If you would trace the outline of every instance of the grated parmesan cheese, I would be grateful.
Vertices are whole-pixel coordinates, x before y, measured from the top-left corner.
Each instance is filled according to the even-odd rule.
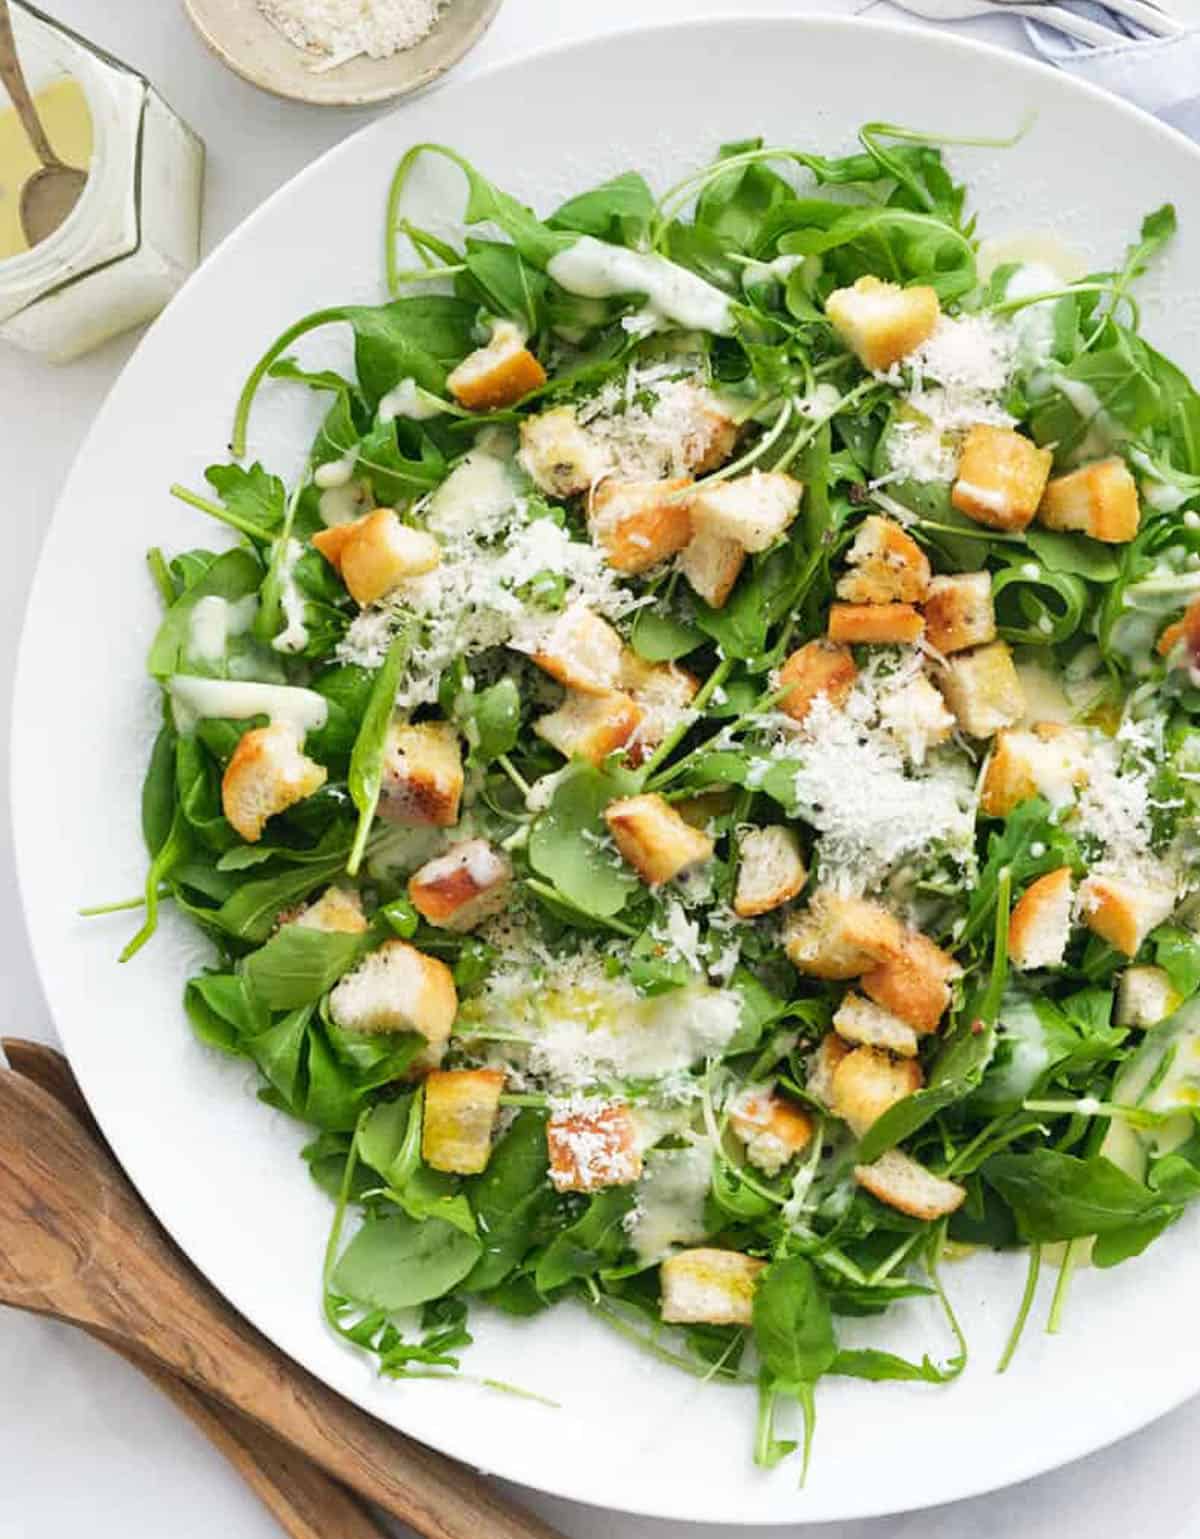
[[[692,377],[681,377],[679,360],[639,367],[631,363],[624,379],[611,381],[578,408],[578,419],[601,454],[608,472],[629,480],[653,480],[681,476],[703,459],[713,433],[714,415],[721,410],[713,395]]]
[[[321,56],[320,68],[330,68],[362,54],[379,60],[415,46],[432,31],[447,0],[258,0],[258,9],[296,47]]]

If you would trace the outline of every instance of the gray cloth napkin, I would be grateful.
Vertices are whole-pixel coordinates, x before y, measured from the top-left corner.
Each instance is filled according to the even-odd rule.
[[[1031,42],[1042,58],[1088,82],[1115,93],[1150,112],[1191,137],[1200,140],[1200,28],[1169,39],[1155,39],[1142,32],[1138,26],[1106,11],[1102,5],[1085,2],[1071,8],[1114,27],[1114,45],[1096,48],[1067,37],[1032,19],[1024,23]]]

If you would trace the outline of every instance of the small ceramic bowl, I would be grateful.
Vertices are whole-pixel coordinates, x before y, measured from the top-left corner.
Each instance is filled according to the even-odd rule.
[[[381,60],[360,56],[328,70],[313,69],[314,58],[296,47],[268,21],[255,0],[184,0],[185,9],[200,35],[221,61],[249,82],[278,96],[319,105],[361,106],[407,95],[429,85],[455,65],[483,35],[503,0],[449,0],[432,32],[416,46]]]

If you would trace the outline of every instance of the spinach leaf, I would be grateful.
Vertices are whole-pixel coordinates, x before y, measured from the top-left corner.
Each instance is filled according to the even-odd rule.
[[[480,1251],[479,1243],[452,1225],[435,1218],[420,1222],[402,1214],[381,1218],[367,1218],[338,1261],[332,1276],[333,1286],[344,1296],[366,1305],[391,1312],[441,1297],[461,1281],[474,1266]]]
[[[547,1179],[548,1161],[545,1132],[546,1113],[531,1108],[523,1109],[494,1148],[486,1171],[466,1182],[466,1191],[476,1216],[484,1253],[463,1284],[467,1289],[483,1292],[499,1286],[525,1257],[542,1216],[554,1198]]]
[[[588,914],[606,918],[616,915],[639,885],[637,877],[625,865],[608,857],[597,845],[608,832],[603,820],[603,809],[616,798],[633,794],[638,784],[629,772],[618,769],[603,771],[581,763],[571,767],[557,785],[549,807],[535,822],[529,840],[529,860],[534,869],[552,882],[560,893],[571,903]]]
[[[768,1467],[793,1450],[796,1444],[775,1439],[773,1431],[773,1408],[778,1395],[796,1398],[802,1407],[805,1423],[803,1470],[806,1474],[815,1426],[814,1384],[833,1366],[838,1352],[829,1303],[810,1262],[800,1256],[772,1262],[759,1276],[752,1307],[754,1340],[760,1359],[760,1412],[755,1461]]]
[[[175,813],[176,799],[176,734],[170,724],[164,724],[155,738],[142,788],[141,811],[143,837],[151,857],[155,856],[167,840]]]
[[[350,875],[357,874],[374,818],[381,790],[388,733],[395,709],[395,700],[401,676],[411,649],[411,633],[406,629],[395,637],[376,676],[351,756],[348,783],[350,794],[359,813],[356,835],[347,864]]]
[[[197,658],[191,653],[191,619],[196,606],[203,598],[216,597],[233,602],[256,593],[263,578],[263,569],[257,557],[243,546],[223,553],[211,563],[202,577],[178,598],[163,618],[149,652],[147,668],[153,677],[163,681],[180,672],[208,671],[213,665]]]
[[[635,617],[631,633],[631,644],[638,655],[651,662],[672,661],[693,651],[703,643],[704,637],[695,627],[649,608],[642,608]]]
[[[1182,1000],[1191,998],[1200,988],[1200,937],[1180,926],[1164,925],[1155,932],[1153,943],[1156,964],[1166,971],[1172,987]]]
[[[327,992],[354,963],[371,942],[366,935],[327,932],[294,924],[285,924],[262,948],[245,961],[245,976],[254,993],[271,1009],[291,1009],[314,1002]]]
[[[1025,541],[1048,571],[1058,574],[1072,574],[1093,582],[1111,582],[1117,577],[1120,567],[1111,547],[1081,534],[1067,534],[1044,529],[1031,528],[1024,533]]]
[[[1052,1149],[1040,1149],[1022,1154],[997,1154],[982,1166],[983,1176],[1013,1210],[1021,1237],[1028,1242],[1047,1242],[1107,1234],[1171,1218],[1176,1209],[1100,1155],[1080,1159]]]
[[[563,203],[545,222],[553,230],[570,231],[637,249],[643,244],[654,215],[655,201],[646,180],[637,172],[626,172]]]
[[[538,1262],[534,1275],[535,1285],[540,1293],[548,1293],[571,1282],[592,1276],[603,1266],[614,1263],[626,1246],[623,1221],[635,1204],[635,1190],[631,1186],[607,1188],[591,1197],[581,1217],[560,1230],[553,1238]]]
[[[270,937],[279,915],[286,909],[308,897],[315,889],[329,882],[343,867],[344,855],[340,853],[320,863],[314,863],[276,875],[267,876],[240,886],[208,919],[219,928],[236,939],[262,944]]]

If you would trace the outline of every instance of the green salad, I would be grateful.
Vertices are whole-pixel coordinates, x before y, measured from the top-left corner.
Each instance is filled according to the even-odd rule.
[[[213,964],[186,982],[185,1012],[203,1042],[258,1066],[262,1100],[312,1128],[303,1158],[335,1204],[323,1287],[328,1325],[393,1377],[452,1376],[481,1313],[533,1316],[568,1299],[666,1363],[712,1382],[758,1386],[754,1459],[766,1467],[811,1444],[816,1383],[826,1376],[947,1382],[968,1357],[938,1265],[977,1248],[1021,1249],[1028,1267],[1002,1369],[1031,1317],[1059,1328],[1073,1274],[1136,1260],[1200,1192],[1200,884],[1194,835],[1200,789],[1200,395],[1140,334],[1135,284],[1175,228],[1164,206],[1108,271],[978,240],[964,193],[934,142],[876,123],[839,159],[744,140],[659,197],[632,171],[537,215],[444,145],[416,145],[396,169],[386,219],[387,300],[304,316],[264,353],[237,403],[231,458],[176,495],[224,527],[218,548],[148,554],[164,613],[148,662],[164,704],[141,804],[150,864],[137,952],[169,899],[214,943]],[[303,467],[289,482],[246,454],[266,382],[320,396],[324,416]],[[465,234],[453,242],[406,217],[411,168],[434,156],[466,178]],[[895,1356],[864,1322],[925,1294],[942,1302],[950,1334],[918,1362]],[[353,377],[304,364],[304,337],[333,326],[353,334]]]

